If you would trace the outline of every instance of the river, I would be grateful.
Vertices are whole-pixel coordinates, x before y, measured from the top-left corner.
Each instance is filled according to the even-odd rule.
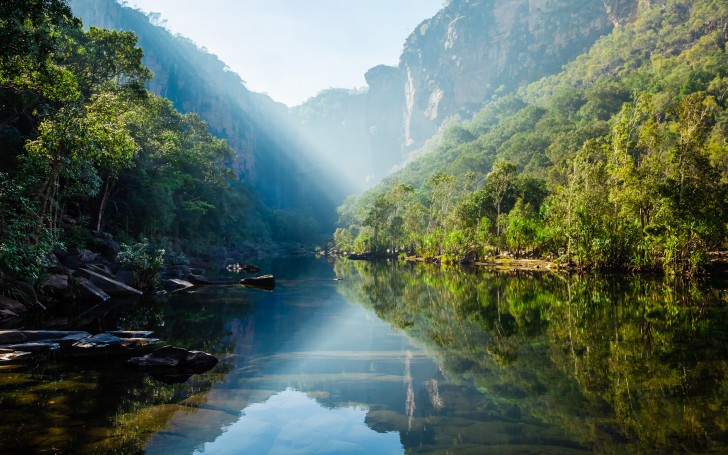
[[[262,261],[263,270],[279,278],[274,292],[231,286],[215,286],[122,306],[91,323],[99,331],[115,329],[150,329],[167,344],[210,352],[222,359],[213,370],[173,385],[125,367],[126,353],[80,356],[56,352],[24,363],[0,366],[0,453],[297,454],[331,454],[728,453],[728,296],[725,283],[681,283],[645,278],[564,276],[518,272],[503,274],[384,262],[374,263],[304,257]]]

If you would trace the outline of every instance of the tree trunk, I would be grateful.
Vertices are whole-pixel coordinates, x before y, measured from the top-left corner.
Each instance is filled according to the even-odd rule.
[[[106,181],[104,186],[104,190],[102,196],[99,207],[96,226],[96,231],[99,232],[101,231],[101,226],[104,212],[110,196],[111,190],[111,176],[107,175]]]

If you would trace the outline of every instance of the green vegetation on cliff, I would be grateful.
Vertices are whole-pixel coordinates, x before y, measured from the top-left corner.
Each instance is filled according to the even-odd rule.
[[[380,252],[393,249],[423,256],[442,256],[444,260],[478,260],[500,251],[558,258],[588,268],[627,268],[689,274],[698,272],[706,263],[709,250],[724,246],[728,216],[728,57],[726,53],[728,9],[724,2],[671,0],[659,4],[643,3],[633,21],[619,26],[557,75],[533,83],[514,94],[502,94],[487,103],[471,120],[446,128],[400,171],[371,191],[349,201],[340,208],[340,227],[335,236],[338,246],[347,250]]]

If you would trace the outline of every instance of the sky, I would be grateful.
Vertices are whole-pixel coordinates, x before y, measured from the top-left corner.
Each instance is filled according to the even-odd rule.
[[[366,86],[364,74],[369,68],[380,64],[397,65],[405,39],[422,21],[433,16],[443,4],[443,0],[205,0],[127,0],[128,5],[149,12],[157,12],[167,28],[187,37],[217,56],[243,79],[250,90],[266,93],[275,100],[291,106],[297,105],[327,88],[358,88]]]

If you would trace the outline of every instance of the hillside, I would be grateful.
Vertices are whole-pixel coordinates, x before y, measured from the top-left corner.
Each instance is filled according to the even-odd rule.
[[[451,126],[417,153],[405,168],[374,189],[340,208],[342,229],[336,233],[341,247],[360,250],[405,249],[414,255],[443,256],[449,260],[477,260],[502,251],[555,258],[584,267],[646,269],[694,273],[709,262],[706,252],[725,243],[728,171],[726,96],[728,65],[726,54],[728,8],[722,1],[641,2],[638,15],[595,43],[588,52],[571,61],[561,73],[537,81],[512,94],[498,95],[468,121]]]

